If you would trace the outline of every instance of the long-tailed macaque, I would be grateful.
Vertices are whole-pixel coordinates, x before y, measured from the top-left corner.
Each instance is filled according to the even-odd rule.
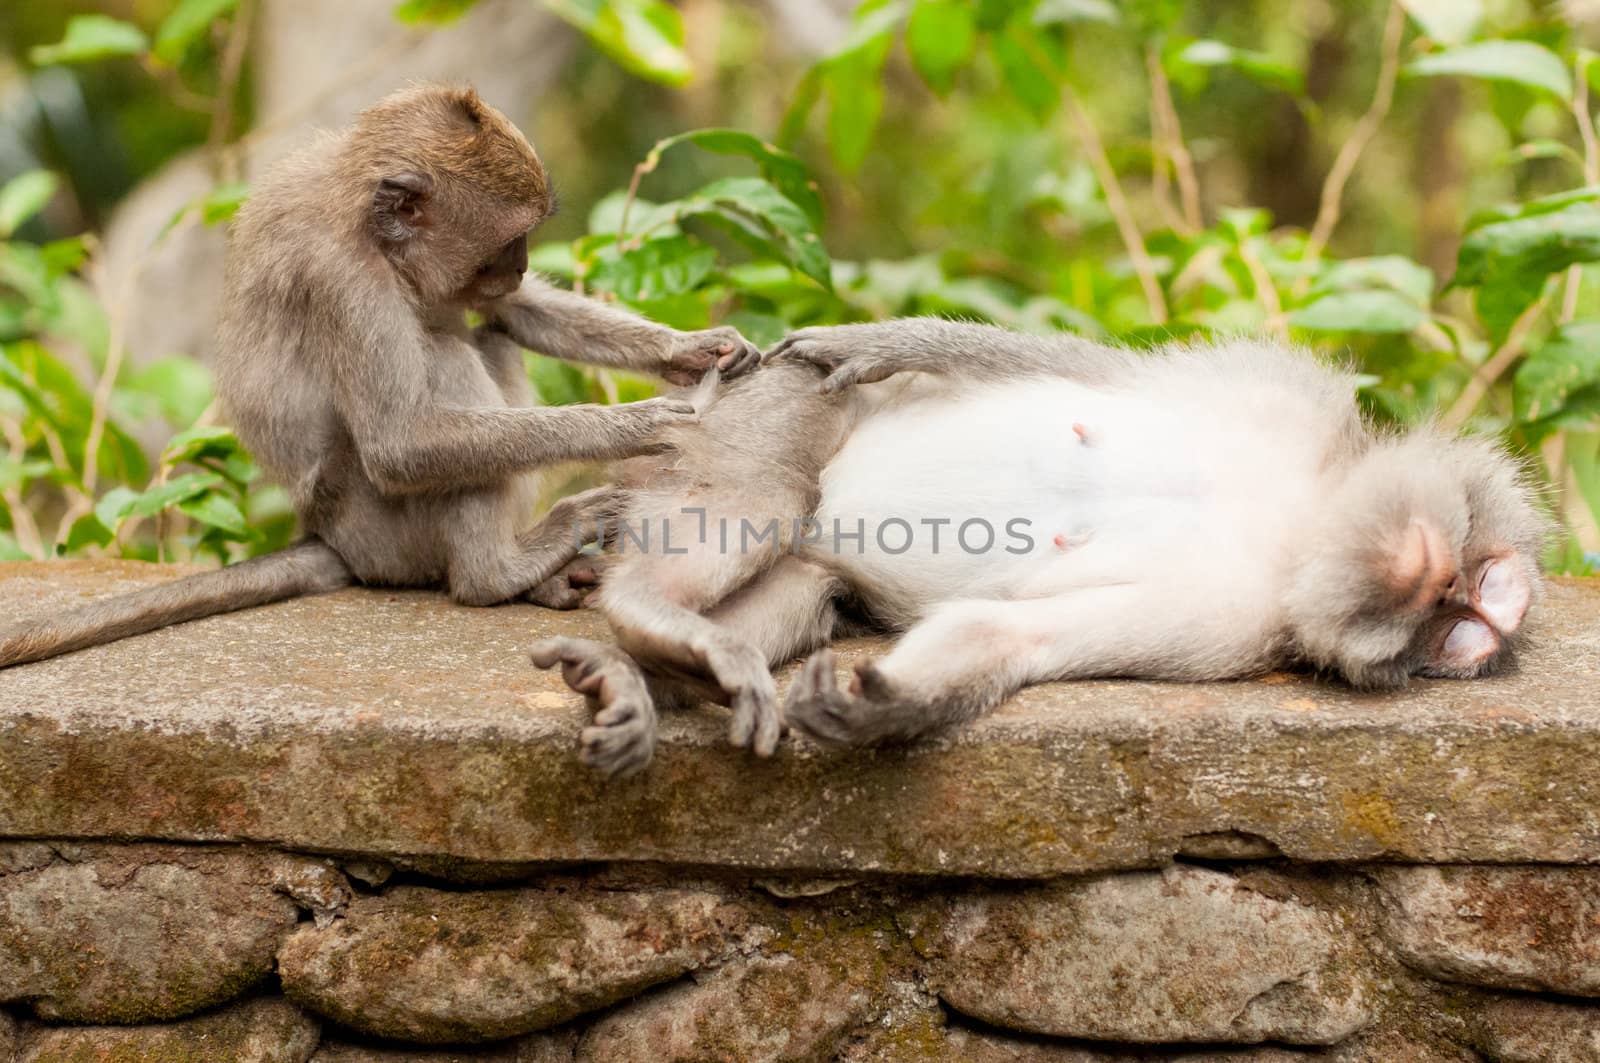
[[[575,361],[647,371],[687,384],[715,365],[730,376],[755,365],[758,355],[732,328],[684,334],[527,277],[527,234],[553,210],[545,170],[530,143],[506,118],[465,87],[422,85],[388,96],[337,135],[326,135],[264,176],[231,228],[216,368],[218,391],[241,439],[270,473],[290,488],[306,538],[295,546],[255,560],[0,630],[0,667],[36,660],[196,618],[358,583],[418,587],[444,585],[459,602],[481,606],[525,596],[566,604],[558,573],[574,555],[572,523],[614,510],[616,493],[604,489],[561,502],[542,525],[530,529],[530,470],[573,459],[612,459],[656,451],[661,429],[695,421],[693,405],[676,396],[616,406],[535,407],[523,369],[522,347]],[[469,329],[466,312],[481,314],[483,324]]]
[[[1538,585],[1543,518],[1514,462],[1488,440],[1376,432],[1358,413],[1353,380],[1297,352],[1245,339],[1142,356],[1071,337],[1029,337],[986,326],[919,319],[798,331],[770,353],[763,371],[731,384],[698,425],[669,431],[678,453],[671,466],[638,458],[623,532],[652,534],[647,551],[626,536],[597,596],[621,647],[557,638],[535,648],[536,665],[562,664],[566,678],[597,710],[581,751],[596,768],[620,774],[642,769],[653,752],[656,698],[686,689],[732,706],[732,742],[770,754],[784,720],[824,744],[855,745],[901,741],[978,716],[1027,683],[1109,675],[1190,681],[1239,677],[1301,663],[1368,687],[1394,687],[1413,675],[1474,678],[1505,664]],[[844,602],[904,636],[884,659],[863,661],[841,689],[829,649]],[[770,666],[812,651],[780,711]]]

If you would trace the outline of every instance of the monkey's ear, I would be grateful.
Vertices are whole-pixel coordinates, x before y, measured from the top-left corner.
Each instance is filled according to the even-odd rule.
[[[474,88],[467,87],[462,90],[457,98],[459,106],[468,119],[475,125],[481,125],[484,117],[484,104]]]
[[[427,174],[414,171],[402,171],[383,178],[374,194],[372,206],[373,219],[380,236],[389,242],[398,243],[410,239],[426,224],[426,209],[433,190],[433,181]]]

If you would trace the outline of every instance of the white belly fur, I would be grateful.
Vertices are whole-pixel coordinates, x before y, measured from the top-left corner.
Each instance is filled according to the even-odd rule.
[[[1159,580],[1195,609],[1243,604],[1269,591],[1282,551],[1304,512],[1318,459],[1314,438],[1299,446],[1283,424],[1293,411],[1264,409],[1260,396],[1232,398],[1224,388],[1146,385],[1137,392],[1095,389],[1062,379],[1028,379],[963,390],[932,383],[906,391],[911,397],[867,415],[823,473],[818,519],[824,536],[813,555],[848,579],[884,619],[909,625],[940,602],[963,598],[1032,598],[1086,586]],[[965,549],[955,536],[960,524],[982,520],[996,532],[992,547],[982,523],[969,525]],[[864,542],[834,538],[835,521],[847,536],[864,526]],[[923,521],[949,519],[937,532]]]

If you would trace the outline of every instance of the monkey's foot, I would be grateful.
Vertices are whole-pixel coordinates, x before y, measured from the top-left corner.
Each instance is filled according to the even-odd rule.
[[[774,753],[784,729],[784,722],[775,684],[764,658],[752,648],[741,643],[736,645],[714,646],[699,654],[726,697],[733,714],[730,724],[730,743],[737,748],[748,748],[759,757],[769,757]]]
[[[584,555],[569,562],[559,571],[527,592],[526,599],[535,604],[548,608],[563,610],[575,609],[583,605],[587,596],[599,585],[605,561],[603,557]]]
[[[810,365],[827,375],[820,386],[823,393],[831,394],[859,384],[877,382],[888,378],[903,368],[890,354],[871,345],[870,326],[820,326],[801,329],[791,334],[763,356],[763,362],[788,361]]]
[[[872,660],[861,660],[855,666],[855,676],[848,689],[840,690],[836,682],[834,652],[825,648],[812,655],[791,684],[785,706],[785,716],[791,724],[819,743],[836,746],[861,746],[910,737],[923,729],[915,724],[924,714],[922,706],[898,690]]]
[[[585,696],[594,712],[592,724],[580,734],[580,760],[610,777],[625,777],[643,770],[652,758],[656,740],[656,712],[644,678],[633,660],[614,646],[583,639],[555,638],[536,643],[531,654],[534,665],[546,670],[560,662],[564,681],[575,691]]]

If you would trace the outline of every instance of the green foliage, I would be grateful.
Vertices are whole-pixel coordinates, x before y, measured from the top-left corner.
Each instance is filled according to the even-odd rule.
[[[85,62],[115,56],[132,56],[147,52],[150,44],[148,37],[138,27],[124,21],[103,15],[83,15],[73,17],[68,23],[62,41],[52,45],[34,47],[30,53],[30,60],[36,64],[71,63]]]
[[[1551,51],[1533,42],[1516,40],[1496,40],[1463,45],[1423,56],[1407,66],[1407,73],[1417,76],[1459,75],[1513,83],[1544,91],[1564,101],[1572,94],[1572,76],[1566,64]]]
[[[237,6],[238,0],[181,0],[161,25],[154,43],[153,52],[156,58],[169,65],[176,65],[196,42],[200,40],[216,21],[232,13]]]
[[[151,557],[177,550],[228,559],[239,543],[246,552],[279,547],[293,530],[279,503],[258,504],[250,489],[260,473],[229,430],[201,422],[171,438],[153,471],[138,440],[120,423],[122,415],[152,410],[180,423],[198,420],[212,399],[208,373],[191,359],[175,357],[154,362],[142,370],[116,372],[103,396],[90,392],[62,352],[88,358],[97,374],[109,374],[108,323],[73,271],[83,266],[86,249],[81,241],[62,241],[42,247],[16,240],[0,242],[0,446],[0,555],[10,558],[109,550],[126,556]],[[58,184],[49,174],[33,172],[17,177],[0,191],[0,233],[9,235],[45,206]],[[135,530],[153,523],[162,531],[140,535]],[[45,530],[50,519],[57,523],[54,535]]]

